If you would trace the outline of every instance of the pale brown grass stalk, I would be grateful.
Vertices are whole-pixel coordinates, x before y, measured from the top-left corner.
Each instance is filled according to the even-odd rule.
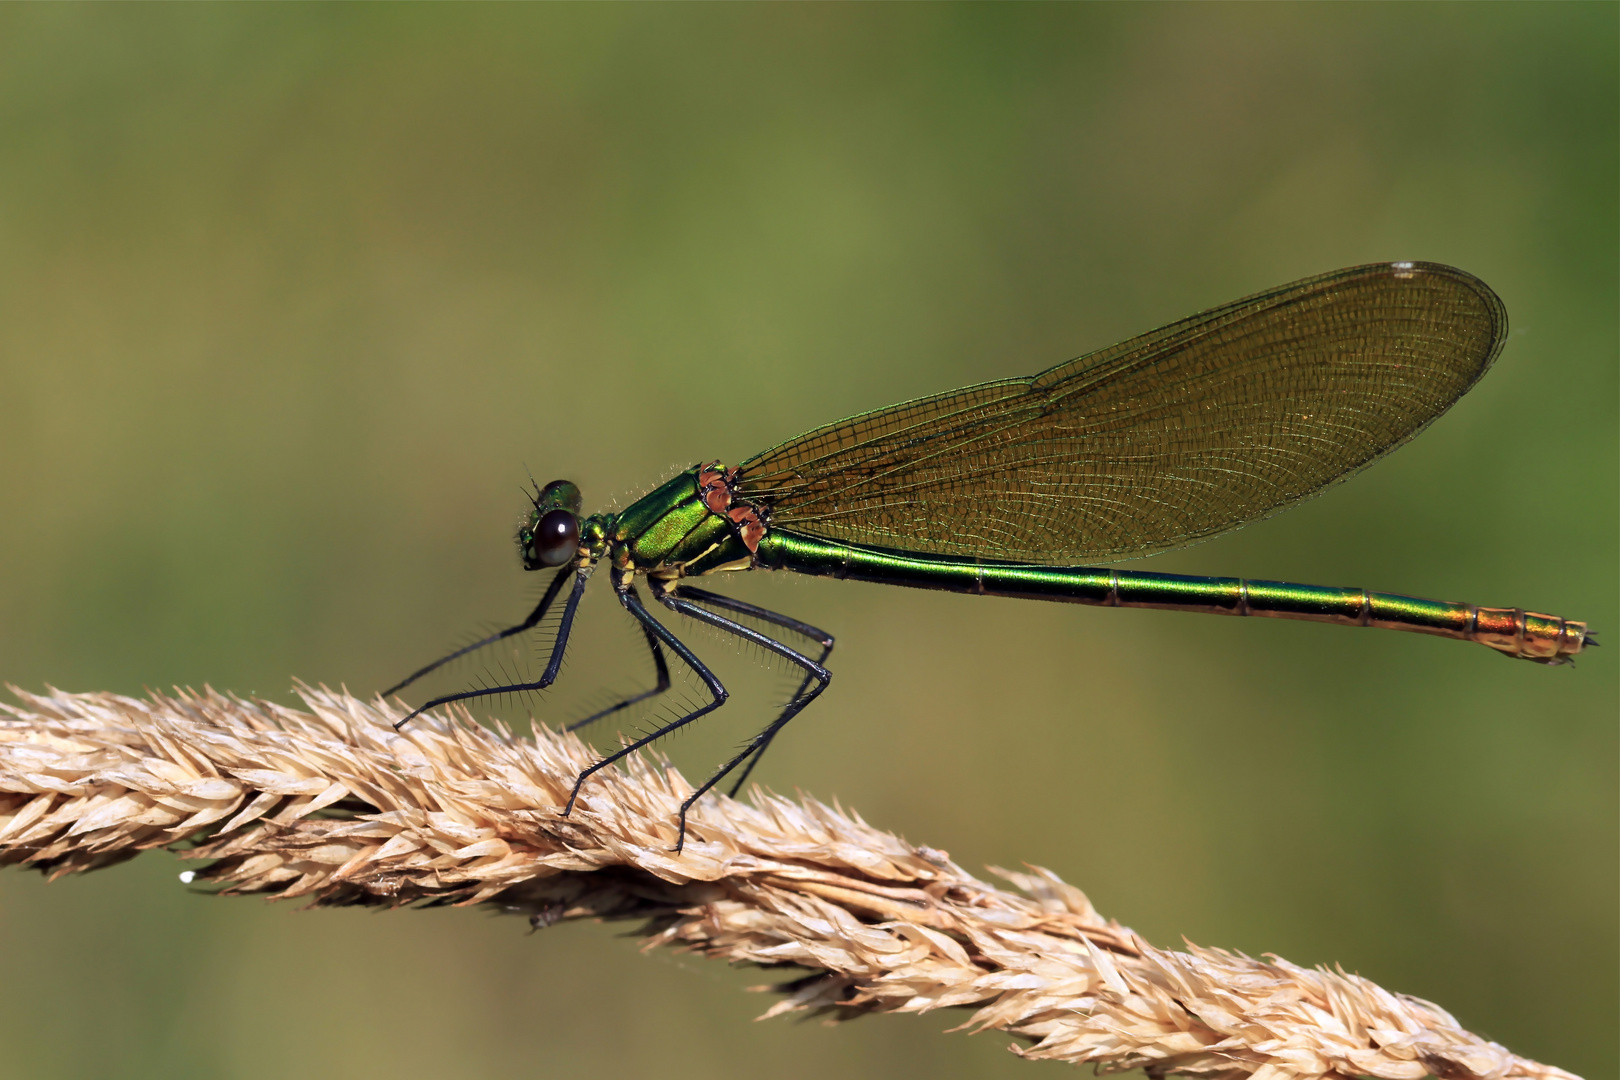
[[[403,714],[385,704],[304,687],[307,712],[205,692],[140,700],[108,694],[22,694],[0,722],[0,862],[35,866],[53,876],[105,866],[149,848],[179,845],[182,857],[210,861],[194,878],[223,892],[307,898],[318,904],[494,903],[541,926],[577,917],[644,917],[646,945],[674,945],[732,961],[809,969],[809,974],[773,988],[783,996],[765,1015],[812,1009],[833,1016],[965,1006],[976,1010],[962,1027],[1019,1035],[1023,1056],[1166,1074],[1227,1078],[1573,1078],[1469,1033],[1437,1005],[1384,990],[1360,976],[1189,945],[1186,951],[1161,951],[1093,909],[1083,893],[1045,870],[995,871],[1019,891],[1000,889],[966,873],[942,851],[913,845],[836,807],[755,792],[752,805],[715,795],[698,804],[682,855],[673,855],[675,811],[690,788],[678,772],[645,760],[597,775],[568,819],[558,816],[578,771],[596,758],[578,738],[546,731],[525,739],[456,719],[420,718],[402,735],[389,726]]]

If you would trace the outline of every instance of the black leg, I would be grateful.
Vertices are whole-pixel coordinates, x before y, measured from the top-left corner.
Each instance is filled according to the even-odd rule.
[[[513,684],[460,692],[435,698],[414,710],[393,726],[397,730],[422,713],[442,705],[473,698],[516,692],[545,689],[555,681],[567,644],[576,611],[591,572],[589,567],[574,571],[575,582],[566,604],[548,665],[540,680],[534,682]],[[552,598],[552,589],[548,588],[548,595],[542,602],[542,606]],[[563,575],[559,574],[557,581],[562,581]]]
[[[824,666],[836,642],[831,635],[820,629],[787,616],[720,594],[713,593],[687,585],[680,585],[674,591],[677,597],[735,612],[786,628],[811,640],[822,647],[820,654],[816,659],[817,664]],[[728,792],[734,798],[742,788],[779,730],[798,710],[793,708],[793,703],[804,696],[815,676],[808,671],[784,712],[760,737],[752,741],[757,744],[743,771]]]
[[[729,693],[715,675],[670,631],[648,612],[633,589],[625,589],[618,594],[622,604],[641,623],[645,630],[673,650],[705,683],[713,699],[710,703],[664,726],[588,767],[579,774],[562,815],[566,816],[571,813],[583,785],[590,776],[660,738],[713,711],[725,703]],[[679,853],[684,843],[685,809],[683,805],[680,822],[680,829],[675,850]]]
[[[603,710],[567,726],[564,730],[571,732],[578,730],[596,721],[639,702],[656,696],[668,690],[671,684],[669,668],[658,638],[643,624],[642,629],[651,652],[657,675],[657,681],[654,689],[626,698]],[[633,586],[627,590],[640,602]]]
[[[553,578],[537,606],[523,622],[459,649],[417,670],[402,681],[383,692],[382,697],[391,696],[417,680],[447,663],[467,654],[509,637],[531,629],[542,620],[570,574],[572,568],[565,566]]]
[[[681,805],[678,840],[675,850],[679,852],[683,844],[686,817],[690,808],[704,794],[750,757],[762,753],[783,726],[818,696],[830,682],[830,673],[818,662],[761,633],[707,610],[671,591],[657,594],[659,601],[674,611],[742,637],[800,666],[807,674],[801,689],[773,722],[747,743],[742,751],[719,769]],[[761,612],[760,618],[768,616],[784,625],[793,622],[785,617],[755,608],[748,613]],[[754,607],[724,598],[733,609]],[[827,651],[831,646],[831,641],[822,635]],[[814,687],[806,690],[814,682]]]
[[[830,651],[834,644],[834,638],[823,630],[788,616],[721,594],[682,584],[672,590],[677,597],[745,615],[788,629],[813,641]]]

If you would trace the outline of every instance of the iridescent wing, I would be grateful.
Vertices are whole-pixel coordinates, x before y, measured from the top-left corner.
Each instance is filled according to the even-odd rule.
[[[838,541],[924,553],[1053,564],[1121,559],[1178,547],[1272,515],[1349,476],[1420,432],[1474,384],[1499,352],[1507,332],[1506,309],[1487,285],[1460,270],[1427,262],[1358,266],[1302,280],[1207,311],[1029,377],[986,383],[892,406],[816,429],[742,463],[735,487],[740,498],[769,506],[771,526]]]

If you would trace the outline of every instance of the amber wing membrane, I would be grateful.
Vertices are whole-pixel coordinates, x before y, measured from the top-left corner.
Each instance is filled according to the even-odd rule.
[[[1468,390],[1497,356],[1507,333],[1506,309],[1485,283],[1455,268],[1424,262],[1352,267],[1296,282],[1193,316],[1030,377],[981,384],[889,407],[822,427],[744,462],[735,489],[740,498],[769,506],[770,524],[821,538],[915,552],[1051,564],[1103,561],[1159,552],[1240,527],[1311,497],[1416,435]]]

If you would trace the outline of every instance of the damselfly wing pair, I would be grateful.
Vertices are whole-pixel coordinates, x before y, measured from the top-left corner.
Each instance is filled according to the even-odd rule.
[[[1346,588],[1116,570],[1086,566],[1174,549],[1270,516],[1325,490],[1415,436],[1471,388],[1499,354],[1509,329],[1504,304],[1481,280],[1447,265],[1402,262],[1356,266],[1295,282],[1207,311],[1029,377],[999,380],[894,405],[818,428],[729,468],[713,461],[696,464],[617,513],[582,516],[581,492],[567,480],[536,488],[517,540],[525,570],[557,569],[529,617],[420,669],[384,693],[391,695],[451,660],[534,628],[567,592],[546,671],[535,681],[461,691],[432,699],[398,724],[445,703],[549,687],[558,676],[581,595],[594,572],[606,570],[619,601],[640,625],[656,671],[656,685],[570,726],[579,729],[663,692],[671,685],[666,649],[700,678],[711,700],[602,759],[578,774],[565,815],[592,774],[724,705],[728,691],[701,659],[645,606],[636,583],[643,576],[657,605],[759,645],[803,672],[798,689],[778,715],[688,797],[679,810],[675,851],[683,847],[688,810],[703,794],[735,772],[734,795],[782,728],[828,686],[833,636],[798,620],[691,584],[732,571],[773,570],[992,596],[1306,620],[1419,632],[1478,642],[1511,657],[1560,665],[1595,643],[1583,623],[1513,608],[1493,608]],[[737,621],[738,615],[774,629],[769,635]]]

